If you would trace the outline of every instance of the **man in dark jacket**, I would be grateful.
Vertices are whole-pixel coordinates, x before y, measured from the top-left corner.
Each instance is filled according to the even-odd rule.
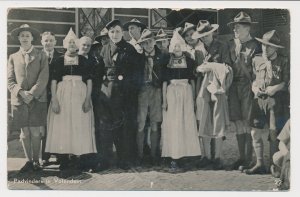
[[[55,34],[51,32],[45,32],[42,34],[42,38],[41,43],[43,47],[43,50],[46,54],[48,58],[49,68],[49,81],[47,87],[47,99],[48,103],[47,106],[49,107],[51,99],[51,84],[53,67],[53,63],[58,57],[62,55],[54,48],[56,44]],[[45,131],[45,134],[42,140],[42,165],[45,166],[49,164],[49,160],[51,155],[49,153],[45,153],[45,148],[47,133],[46,135],[46,130],[43,126],[43,128],[40,128]]]
[[[138,92],[141,85],[143,69],[139,65],[137,62],[141,55],[137,53],[133,46],[131,45],[123,39],[123,28],[121,22],[118,20],[114,20],[105,25],[109,32],[110,43],[104,46],[101,52],[105,65],[105,75],[97,105],[97,111],[99,112],[97,121],[100,129],[100,140],[101,152],[104,168],[109,168],[113,142],[115,144],[118,156],[119,166],[123,169],[128,169],[132,165],[135,160],[136,152],[136,145],[137,115]]]

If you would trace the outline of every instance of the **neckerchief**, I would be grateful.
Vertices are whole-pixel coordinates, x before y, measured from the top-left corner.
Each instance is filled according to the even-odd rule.
[[[153,58],[155,55],[155,49],[154,49],[149,53],[148,54],[145,50],[145,55],[147,58],[146,64],[145,67],[145,81],[147,82],[151,82],[152,80],[153,64],[154,64],[153,62]]]
[[[33,48],[33,44],[30,49],[26,51],[21,47],[20,46],[20,50],[22,54],[24,57],[24,59],[26,66],[32,61],[33,61],[34,57],[32,56],[31,58],[29,54],[31,53],[34,47]]]

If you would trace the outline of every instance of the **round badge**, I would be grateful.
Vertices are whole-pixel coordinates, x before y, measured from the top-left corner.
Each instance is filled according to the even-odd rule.
[[[181,58],[179,61],[178,59],[178,63],[181,64],[182,62]]]
[[[118,78],[119,80],[123,80],[123,76],[121,75],[119,75]]]

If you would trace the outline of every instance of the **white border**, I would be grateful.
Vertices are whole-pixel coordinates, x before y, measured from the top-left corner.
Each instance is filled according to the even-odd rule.
[[[266,195],[272,195],[273,197],[281,195],[294,196],[300,190],[297,186],[299,182],[299,159],[298,144],[300,126],[298,118],[300,106],[300,88],[298,91],[298,85],[300,86],[299,58],[296,57],[300,55],[299,49],[300,37],[299,21],[300,15],[300,3],[295,1],[294,2],[274,1],[198,1],[112,1],[43,1],[13,1],[9,2],[0,2],[0,19],[2,26],[0,29],[2,47],[0,47],[0,58],[1,62],[0,71],[1,78],[0,89],[0,96],[1,100],[0,111],[1,118],[0,125],[1,136],[0,140],[0,156],[1,160],[0,167],[0,184],[1,196],[18,196],[22,195],[35,196],[52,196],[56,195],[73,196],[81,196],[87,194],[91,196],[107,195],[138,196],[142,195],[146,196],[161,195],[165,196],[168,195],[190,195],[194,196],[203,195],[220,195],[233,197],[243,195],[249,196]],[[142,192],[93,192],[89,191],[85,192],[71,191],[13,191],[7,189],[7,173],[6,168],[7,146],[6,148],[7,140],[7,106],[6,66],[7,48],[6,50],[7,36],[6,14],[9,7],[109,7],[140,8],[172,8],[176,9],[181,8],[214,8],[218,9],[229,8],[276,8],[289,9],[291,16],[291,104],[291,112],[292,116],[291,121],[292,146],[291,191],[283,193],[279,192],[208,192],[210,193],[202,192]]]

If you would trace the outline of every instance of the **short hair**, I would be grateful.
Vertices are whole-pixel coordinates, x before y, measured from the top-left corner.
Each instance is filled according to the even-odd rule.
[[[55,39],[55,34],[54,33],[50,31],[45,31],[47,32],[43,32],[41,36],[43,37],[44,36],[50,35],[54,37]]]
[[[90,37],[86,36],[82,36],[79,40],[76,41],[78,42],[77,45],[78,47],[82,41],[86,39],[87,40],[88,40],[92,45],[93,41]]]

